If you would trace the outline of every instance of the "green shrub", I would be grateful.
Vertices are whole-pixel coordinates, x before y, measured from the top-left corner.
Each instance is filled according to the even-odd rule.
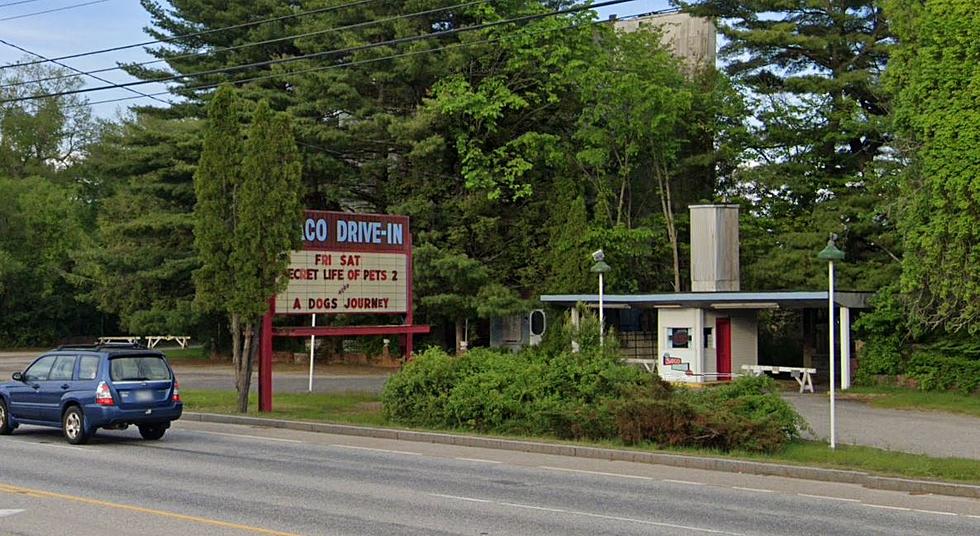
[[[779,397],[775,382],[769,377],[743,377],[722,386],[694,391],[679,391],[668,399],[633,399],[623,402],[618,408],[616,419],[619,436],[626,443],[649,441],[668,446],[684,445],[727,450],[734,449],[771,452],[777,450],[796,437],[807,425],[791,406]]]
[[[613,348],[588,343],[578,353],[552,348],[531,348],[518,353],[477,348],[458,358],[437,349],[428,349],[389,379],[382,395],[384,415],[389,421],[421,426],[513,434],[545,435],[574,439],[609,439],[617,437],[628,443],[653,442],[661,445],[773,451],[797,436],[804,422],[778,395],[774,381],[767,377],[743,378],[723,386],[696,391],[675,390],[655,376],[637,368],[623,364]]]
[[[921,390],[958,390],[966,394],[973,394],[980,386],[980,360],[967,357],[951,357],[928,350],[913,353],[906,367],[906,375],[915,380]]]
[[[874,385],[876,375],[886,375],[893,376],[901,372],[903,358],[901,350],[902,346],[901,338],[896,334],[889,335],[875,335],[870,338],[862,349],[859,356],[859,366],[855,376],[855,383],[862,385]]]

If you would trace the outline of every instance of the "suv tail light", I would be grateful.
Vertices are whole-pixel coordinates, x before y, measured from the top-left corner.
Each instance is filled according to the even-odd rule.
[[[179,382],[175,379],[174,381],[172,401],[175,402],[181,402],[181,400],[179,388]]]
[[[109,387],[103,380],[98,386],[96,392],[96,403],[101,406],[114,406],[115,404],[111,393]]]

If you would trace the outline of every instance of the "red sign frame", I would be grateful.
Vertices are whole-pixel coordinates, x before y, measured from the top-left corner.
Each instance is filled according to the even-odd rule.
[[[400,336],[407,360],[413,353],[413,334],[424,334],[430,331],[429,325],[414,325],[412,236],[409,217],[393,215],[306,210],[301,225],[304,250],[318,250],[356,253],[361,252],[401,253],[406,255],[406,311],[395,313],[361,313],[370,314],[405,315],[404,323],[396,325],[379,325],[292,327],[273,328],[273,317],[277,314],[275,297],[270,298],[268,311],[263,318],[261,332],[259,368],[259,411],[264,412],[272,411],[272,343],[274,337],[346,336],[393,335]],[[358,314],[354,313],[333,313],[338,314]]]

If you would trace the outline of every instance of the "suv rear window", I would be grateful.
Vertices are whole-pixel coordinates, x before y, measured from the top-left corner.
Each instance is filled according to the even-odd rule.
[[[113,381],[136,381],[171,380],[171,374],[163,358],[158,356],[128,356],[111,358],[110,374]]]

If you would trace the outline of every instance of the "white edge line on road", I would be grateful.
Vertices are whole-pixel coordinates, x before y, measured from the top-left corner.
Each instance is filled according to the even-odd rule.
[[[921,513],[925,513],[932,514],[950,516],[957,516],[958,514],[952,512],[936,511],[929,510],[913,509],[913,511]]]
[[[654,480],[654,478],[644,476],[613,473],[565,468],[550,466],[537,466],[541,469],[559,471],[604,476],[618,477],[643,480]]]
[[[668,479],[664,479],[661,481],[670,483],[683,484],[701,486],[706,485],[705,483],[689,481],[681,480]]]
[[[495,504],[501,506],[568,514],[578,515],[589,517],[634,523],[646,525],[694,531],[715,534],[720,534],[730,536],[743,536],[742,534],[706,528],[659,522],[633,518],[601,514],[572,510],[554,508],[507,502],[430,493],[430,496],[471,502]]]
[[[980,515],[975,515],[963,514],[967,517],[976,519],[980,519]]]
[[[877,505],[873,504],[861,503],[865,506],[874,508],[894,510],[901,511],[911,511],[911,508],[904,507],[900,507],[884,505]]]
[[[505,506],[536,510],[552,512],[559,513],[569,513],[569,511],[562,509],[553,508],[536,506],[505,502],[498,502],[497,504]]]
[[[474,458],[456,457],[454,459],[462,461],[474,462],[479,463],[500,464],[504,462],[494,460]]]
[[[227,433],[199,430],[181,430],[187,432],[209,434],[237,438],[254,439],[292,443],[303,443],[303,441],[290,439],[276,438],[262,436],[239,434]]]
[[[856,499],[837,497],[819,495],[815,495],[802,493],[797,493],[798,496],[813,498],[821,499],[838,501],[847,502],[861,502],[860,500]]]
[[[450,495],[429,493],[429,495],[435,497],[466,501],[468,502],[487,503],[493,503],[489,500],[472,498]]]
[[[387,453],[392,453],[397,454],[418,456],[422,456],[421,453],[405,451],[385,449],[365,447],[348,445],[337,444],[333,444],[328,446],[334,447],[352,449],[369,451]]]
[[[0,518],[7,517],[18,514],[25,511],[22,509],[0,509]]]
[[[762,493],[774,493],[774,491],[772,490],[755,488],[732,486],[732,489],[746,491]]]

